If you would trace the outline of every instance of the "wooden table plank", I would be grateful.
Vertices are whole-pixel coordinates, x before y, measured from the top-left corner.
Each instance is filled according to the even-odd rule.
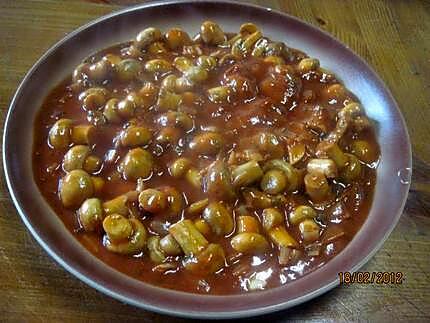
[[[425,1],[337,1],[295,0],[289,1],[274,0],[254,2],[287,12],[326,30],[345,43],[370,63],[385,81],[396,98],[408,124],[415,155],[413,184],[405,211],[398,225],[383,247],[363,269],[369,271],[402,271],[405,276],[404,284],[395,286],[375,285],[356,285],[339,287],[312,301],[289,310],[266,316],[264,320],[280,321],[291,320],[372,320],[422,320],[430,318],[430,165],[430,90],[430,3]],[[67,273],[46,255],[26,230],[15,210],[6,189],[3,176],[0,177],[0,290],[2,297],[0,304],[0,320],[13,321],[111,321],[178,322],[183,320],[163,316],[141,310],[118,302],[88,287]],[[3,0],[0,5],[0,120],[3,124],[9,102],[19,82],[30,67],[45,50],[67,33],[92,19],[116,9],[122,4],[136,3],[136,0],[112,0],[72,1],[38,0],[34,1],[14,0]]]

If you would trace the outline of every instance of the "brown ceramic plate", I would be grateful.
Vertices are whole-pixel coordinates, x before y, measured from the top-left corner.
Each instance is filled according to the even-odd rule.
[[[243,317],[262,314],[288,308],[322,294],[338,284],[338,272],[343,271],[355,271],[368,261],[382,245],[396,224],[402,212],[408,191],[411,166],[411,154],[409,138],[403,118],[393,98],[381,80],[367,64],[344,45],[326,33],[293,17],[269,9],[243,4],[220,1],[200,2],[158,2],[125,9],[98,19],[71,33],[47,51],[28,73],[19,87],[11,103],[5,126],[3,148],[3,160],[8,187],[16,207],[24,223],[43,248],[64,268],[89,285],[119,300],[153,311],[174,315],[201,318],[224,318]],[[320,268],[298,280],[270,290],[231,296],[219,296],[199,295],[163,289],[133,279],[109,267],[93,256],[74,239],[40,194],[33,178],[31,159],[33,138],[32,132],[35,116],[49,90],[67,75],[85,57],[98,50],[132,38],[142,29],[149,26],[159,27],[163,30],[176,26],[182,27],[191,34],[197,32],[199,24],[207,18],[216,21],[227,31],[235,31],[244,22],[251,21],[259,25],[265,34],[273,39],[284,41],[290,46],[303,50],[309,55],[320,59],[322,66],[332,70],[361,101],[367,113],[377,124],[377,136],[381,150],[381,160],[377,173],[377,181],[374,199],[368,218],[353,240],[340,254]]]

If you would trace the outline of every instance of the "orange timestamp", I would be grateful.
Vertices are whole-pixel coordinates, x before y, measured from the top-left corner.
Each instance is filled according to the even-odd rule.
[[[404,274],[401,272],[362,272],[338,272],[339,281],[341,285],[358,284],[377,284],[384,285],[392,284],[397,285],[402,283],[404,279]]]

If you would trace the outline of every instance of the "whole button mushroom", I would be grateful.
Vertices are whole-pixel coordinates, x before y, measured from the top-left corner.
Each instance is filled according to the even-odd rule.
[[[142,64],[137,60],[130,58],[123,60],[119,62],[116,68],[117,74],[120,81],[125,82],[129,82],[137,78],[137,76],[141,73],[142,69]]]
[[[172,28],[164,35],[167,44],[169,48],[173,50],[183,46],[191,43],[191,40],[189,36],[186,32],[179,28]]]
[[[69,149],[67,153],[64,155],[63,162],[63,168],[66,172],[71,171],[75,169],[82,169],[86,160],[90,153],[90,149],[88,146],[84,145],[76,145]]]
[[[264,236],[258,233],[250,232],[243,232],[238,234],[231,240],[231,244],[233,248],[238,252],[248,254],[254,254],[263,253],[269,250],[270,246]]]
[[[208,44],[214,45],[218,45],[224,42],[226,37],[219,25],[214,22],[210,21],[205,21],[201,26],[201,30],[200,34],[204,42]]]
[[[51,128],[49,132],[49,144],[55,149],[63,149],[68,147],[70,143],[71,139],[71,132],[73,121],[70,119],[63,119],[65,118],[57,120]]]
[[[79,221],[85,231],[89,232],[98,230],[101,226],[103,218],[103,208],[100,199],[96,198],[91,198],[85,200],[79,209],[78,212]]]
[[[206,222],[211,226],[213,232],[218,235],[226,235],[232,232],[234,226],[232,212],[228,209],[222,204],[218,202],[213,202],[208,205],[203,212],[203,217]]]
[[[277,194],[281,193],[287,188],[288,182],[285,173],[280,170],[274,169],[267,171],[263,176],[260,185],[261,189],[265,192],[269,194]]]
[[[138,198],[140,207],[144,210],[151,213],[157,213],[163,211],[167,206],[167,197],[165,193],[159,190],[155,189],[146,189],[140,193]]]
[[[85,200],[93,195],[94,191],[93,183],[89,174],[83,170],[77,169],[68,173],[65,177],[60,180],[59,191],[60,197],[63,204],[66,208],[76,207],[81,205]]]
[[[134,44],[137,48],[141,50],[146,48],[146,47],[152,43],[161,39],[162,38],[162,34],[160,30],[156,28],[150,27],[149,27],[140,32],[136,37]]]
[[[128,152],[122,161],[119,168],[123,175],[126,180],[136,180],[139,178],[147,178],[151,174],[153,166],[153,159],[151,154],[147,151],[141,148],[134,148]]]
[[[129,219],[121,215],[113,214],[106,217],[103,222],[103,228],[106,233],[104,242],[107,249],[112,252],[122,254],[136,254],[142,251],[146,247],[148,234],[146,229],[142,223],[138,220],[133,218]]]
[[[203,155],[214,155],[218,153],[222,149],[224,144],[224,140],[221,134],[214,132],[209,131],[207,132],[203,132],[195,136],[189,144],[190,149],[198,154]]]

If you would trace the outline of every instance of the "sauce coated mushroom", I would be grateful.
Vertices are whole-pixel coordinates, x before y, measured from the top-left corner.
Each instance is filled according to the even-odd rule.
[[[74,236],[96,256],[118,270],[136,279],[164,287],[188,292],[224,295],[276,287],[303,276],[329,261],[345,248],[365,220],[371,204],[380,152],[371,120],[366,116],[365,109],[335,75],[324,68],[318,59],[270,38],[253,22],[244,22],[236,33],[228,33],[216,22],[204,21],[195,37],[178,27],[162,30],[152,27],[145,28],[132,40],[100,51],[82,61],[47,97],[36,120],[33,160],[34,177],[43,195]]]

